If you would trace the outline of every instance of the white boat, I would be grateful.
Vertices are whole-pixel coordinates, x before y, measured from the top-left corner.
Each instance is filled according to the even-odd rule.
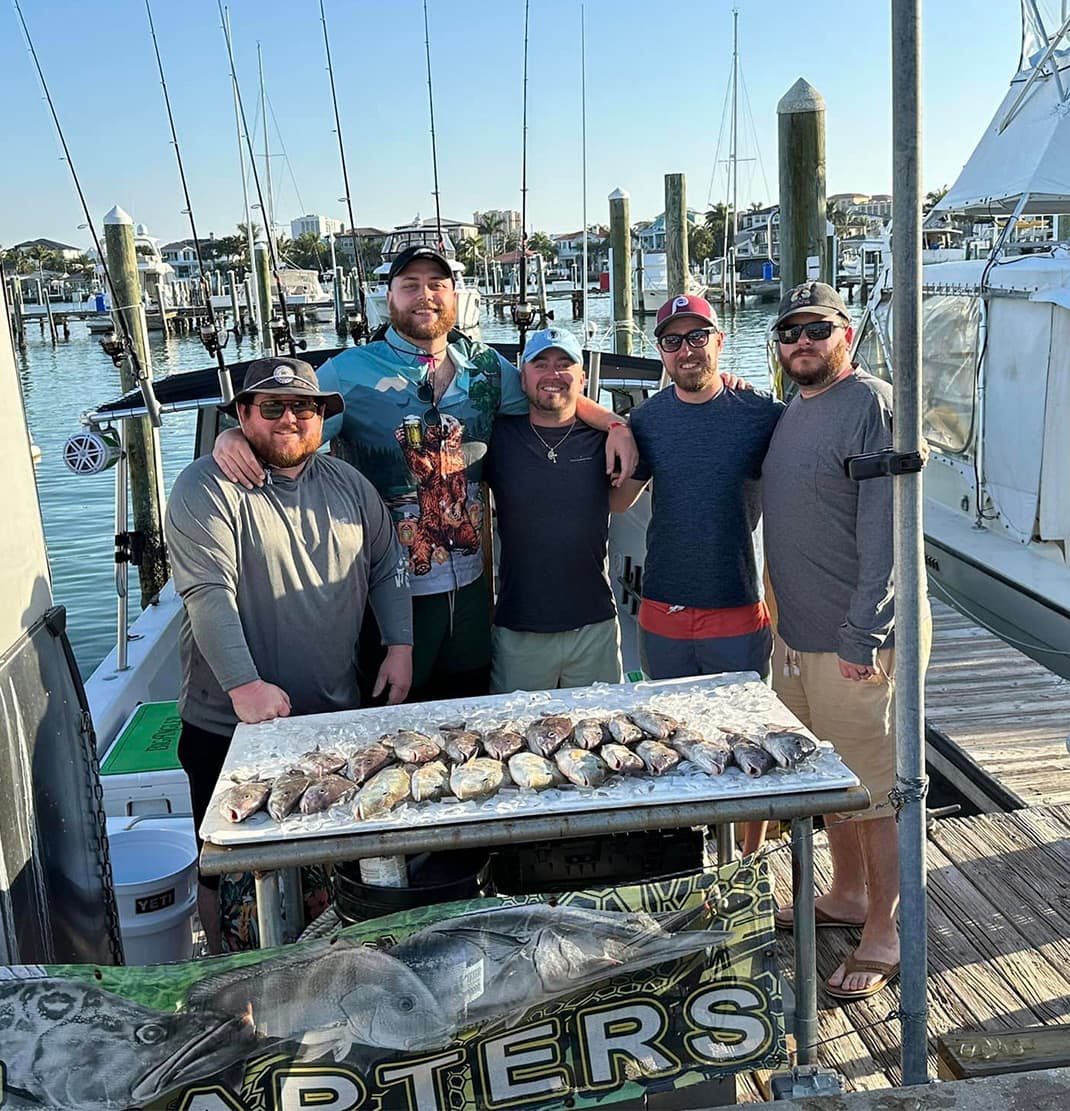
[[[996,217],[997,238],[987,257],[936,262],[923,266],[922,426],[932,452],[925,473],[925,557],[932,589],[1055,672],[1070,677],[1070,439],[1070,360],[1070,251],[1053,238],[1045,244],[1015,242],[1015,229],[1029,217],[1031,227],[1070,212],[1070,47],[1060,3],[1023,0],[1023,36],[1020,66],[992,122],[959,177],[934,212],[976,218]],[[874,374],[891,377],[894,275],[886,268],[872,295],[855,346],[855,359]]]
[[[478,330],[480,321],[480,290],[474,285],[468,284],[462,265],[456,261],[456,252],[452,241],[445,229],[440,233],[434,225],[423,224],[418,217],[412,224],[396,227],[384,240],[382,251],[383,263],[373,270],[367,294],[367,310],[370,324],[373,330],[389,321],[389,310],[387,306],[387,277],[394,258],[402,251],[413,246],[425,246],[440,251],[449,262],[453,272],[457,298],[457,327],[468,333]]]

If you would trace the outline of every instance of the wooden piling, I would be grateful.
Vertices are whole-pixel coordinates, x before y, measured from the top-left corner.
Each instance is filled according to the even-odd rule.
[[[236,273],[230,269],[227,274],[233,324],[232,331],[236,339],[240,340],[244,335]]]
[[[128,422],[126,441],[133,528],[143,539],[143,552],[138,568],[142,609],[152,604],[169,578],[169,570],[162,533],[163,482],[158,434],[147,416]],[[113,315],[123,314],[143,373],[151,379],[152,375],[146,322],[134,243],[133,220],[120,207],[114,207],[104,219],[105,247],[110,278]],[[124,392],[138,390],[139,384],[128,360],[123,359],[119,367],[121,385]]]
[[[161,329],[165,338],[173,335],[173,330],[167,314],[167,309],[163,285],[158,284],[155,290],[157,307],[160,314],[161,322]]]
[[[47,286],[42,282],[40,285],[42,301],[47,319],[51,342],[52,346],[56,346],[58,342],[58,334],[56,322],[52,310],[50,296]]]
[[[338,335],[343,336],[346,330],[345,287],[345,279],[343,267],[337,266],[334,269],[334,276],[332,284],[332,293],[335,323],[335,328]]]
[[[780,252],[780,278],[782,295],[811,276],[827,282],[832,279],[828,271],[826,237],[825,103],[820,93],[801,77],[778,103]],[[808,271],[808,260],[816,260],[816,275]]]
[[[686,179],[684,174],[666,174],[664,179],[667,293],[669,298],[688,293],[688,232],[686,194]]]
[[[20,277],[16,274],[12,277],[10,286],[11,292],[10,302],[11,308],[12,331],[15,342],[20,350],[25,350],[26,344],[25,319],[21,283]]]
[[[614,336],[614,351],[618,354],[632,355],[632,336],[633,310],[631,276],[631,249],[630,198],[628,193],[619,188],[609,195],[610,223],[610,241],[612,256],[612,274],[613,292],[612,317]]]

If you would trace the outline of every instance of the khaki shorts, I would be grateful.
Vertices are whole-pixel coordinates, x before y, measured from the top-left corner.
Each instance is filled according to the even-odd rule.
[[[492,632],[491,693],[505,693],[517,690],[534,691],[587,686],[595,682],[620,683],[622,675],[619,626],[617,618],[562,632],[544,633],[518,631],[496,626]]]
[[[840,675],[837,654],[791,651],[779,636],[775,637],[772,664],[772,685],[776,694],[792,713],[819,738],[832,744],[846,765],[856,774],[871,796],[870,808],[840,816],[845,820],[865,820],[893,816],[888,799],[896,780],[895,648],[878,651],[878,674],[866,680],[852,681]],[[931,623],[922,622],[921,668],[926,668],[931,646]]]

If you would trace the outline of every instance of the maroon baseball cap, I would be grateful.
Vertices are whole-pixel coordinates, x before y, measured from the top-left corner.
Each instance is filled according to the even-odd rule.
[[[693,295],[680,295],[670,299],[660,308],[657,314],[654,335],[658,337],[666,325],[675,317],[696,317],[719,331],[718,317],[714,309],[706,299]]]

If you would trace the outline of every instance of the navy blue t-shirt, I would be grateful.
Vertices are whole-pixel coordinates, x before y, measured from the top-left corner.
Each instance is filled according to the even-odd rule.
[[[756,604],[760,597],[752,535],[761,515],[760,477],[763,458],[784,405],[765,391],[724,388],[709,401],[698,404],[681,402],[670,384],[631,412],[629,421],[642,460],[633,477],[643,480],[653,477],[652,514],[647,533],[646,563],[643,575],[643,596],[657,602],[700,608],[725,608]]]
[[[500,543],[500,590],[494,624],[512,630],[546,633],[565,631],[614,618],[616,611],[607,573],[607,554],[610,487],[604,457],[606,435],[578,420],[566,437],[563,429],[538,427],[539,440],[526,416],[500,416],[496,419],[483,473],[494,494]],[[558,461],[547,459],[547,445],[553,447]]]

